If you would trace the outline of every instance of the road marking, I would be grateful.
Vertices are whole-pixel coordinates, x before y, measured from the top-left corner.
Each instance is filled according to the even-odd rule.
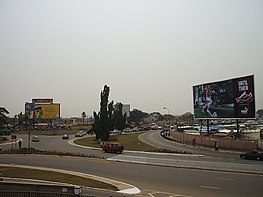
[[[155,197],[153,194],[149,193],[147,194],[151,197]]]
[[[158,191],[146,189],[146,190],[143,191],[147,191],[148,196],[152,197],[156,197],[156,195],[164,195],[170,197],[192,197],[192,196],[180,194],[171,193],[162,191]],[[142,197],[142,195],[137,195],[135,196],[140,196]]]
[[[235,179],[223,178],[216,178],[217,180],[230,181],[235,181]]]
[[[219,190],[221,188],[210,186],[201,186],[203,185],[199,186],[202,188],[209,189]]]

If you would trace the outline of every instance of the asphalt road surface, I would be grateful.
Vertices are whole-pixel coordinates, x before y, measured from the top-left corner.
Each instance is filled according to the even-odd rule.
[[[240,173],[230,173],[211,171],[187,169],[149,165],[135,164],[130,163],[114,162],[101,159],[79,158],[72,157],[50,156],[20,155],[0,155],[1,163],[6,164],[26,165],[33,166],[54,168],[73,171],[81,172],[116,180],[131,184],[137,187],[141,190],[141,193],[134,196],[159,196],[190,196],[194,197],[215,196],[213,197],[226,196],[233,197],[262,196],[263,190],[262,184],[263,182],[263,176],[259,175],[252,175]]]
[[[140,164],[131,162],[142,158],[146,161],[152,159],[162,162],[170,160],[174,163],[178,163],[183,161],[187,164],[193,162],[200,162],[205,163],[212,162],[227,166],[230,164],[242,164],[242,166],[250,166],[262,167],[263,162],[243,160],[239,159],[239,153],[234,153],[216,152],[212,150],[204,150],[201,148],[196,148],[183,145],[168,141],[161,138],[158,131],[148,132],[141,136],[142,140],[155,146],[160,147],[178,150],[182,149],[192,152],[197,155],[203,155],[198,157],[192,156],[168,155],[155,155],[143,153],[131,152],[127,151],[120,155],[111,154],[105,153],[101,150],[96,150],[77,147],[70,145],[67,140],[62,140],[62,136],[39,136],[41,142],[30,142],[30,146],[38,149],[54,151],[68,152],[95,155],[105,158],[109,160],[99,159],[79,158],[71,157],[49,156],[15,155],[0,155],[0,163],[7,164],[13,163],[15,164],[55,168],[86,173],[104,177],[131,184],[137,187],[141,190],[141,194],[135,195],[138,196],[224,196],[262,196],[263,189],[262,184],[263,180],[263,176],[255,174],[250,174],[225,172],[202,170],[187,169],[156,165],[147,165],[144,161]],[[22,147],[28,147],[28,135],[17,135],[23,140]],[[127,157],[132,158],[130,162],[119,162],[113,161],[118,157]],[[1,147],[8,148],[18,146],[14,144],[10,144]],[[70,136],[71,140],[75,136]]]

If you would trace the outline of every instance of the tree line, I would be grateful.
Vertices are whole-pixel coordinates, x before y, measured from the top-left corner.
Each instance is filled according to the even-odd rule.
[[[96,134],[96,138],[105,141],[109,140],[110,132],[114,130],[122,130],[126,127],[128,122],[133,122],[138,124],[145,119],[151,117],[155,117],[156,121],[169,120],[175,120],[187,122],[191,122],[194,118],[192,113],[188,112],[180,116],[174,116],[170,114],[165,114],[163,115],[158,112],[154,112],[150,114],[137,109],[133,109],[130,113],[130,116],[127,120],[126,114],[122,113],[123,104],[119,102],[115,104],[113,101],[109,102],[110,89],[106,84],[100,94],[100,111],[98,112],[93,111],[94,123],[91,130]],[[12,119],[8,117],[9,112],[5,107],[0,107],[0,129],[3,129],[4,125],[13,122]],[[22,113],[17,114],[13,119],[21,126],[26,122],[28,122],[28,118]],[[263,109],[259,109],[256,113],[258,118],[263,118]],[[86,116],[85,112],[83,111],[81,115],[84,123],[84,119]]]
[[[103,141],[108,141],[110,136],[110,132],[116,129],[116,130],[120,130],[122,131],[126,126],[126,114],[123,114],[122,111],[123,104],[121,103],[116,103],[115,106],[113,101],[112,100],[109,104],[109,98],[110,88],[106,85],[105,85],[103,90],[100,95],[100,100],[101,98],[100,105],[100,110],[97,114],[94,110],[93,114],[94,118],[94,122],[93,126],[91,130],[92,131],[96,134],[96,139],[100,139]]]

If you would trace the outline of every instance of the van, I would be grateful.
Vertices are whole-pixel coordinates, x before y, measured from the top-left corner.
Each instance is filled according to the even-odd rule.
[[[103,142],[102,148],[105,152],[114,153],[115,153],[119,154],[123,152],[124,148],[125,147],[121,144],[117,142],[105,142],[104,144]]]

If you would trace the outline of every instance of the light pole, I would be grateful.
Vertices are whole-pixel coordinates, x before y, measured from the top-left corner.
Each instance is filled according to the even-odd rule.
[[[169,117],[169,108],[166,107],[162,108],[166,110],[167,108],[168,114],[168,118],[167,118],[170,124]]]
[[[163,109],[167,110],[168,113],[167,118],[169,125],[169,131],[168,131],[170,135],[170,131],[171,127],[169,115],[170,113],[169,112],[169,108],[165,107]]]

